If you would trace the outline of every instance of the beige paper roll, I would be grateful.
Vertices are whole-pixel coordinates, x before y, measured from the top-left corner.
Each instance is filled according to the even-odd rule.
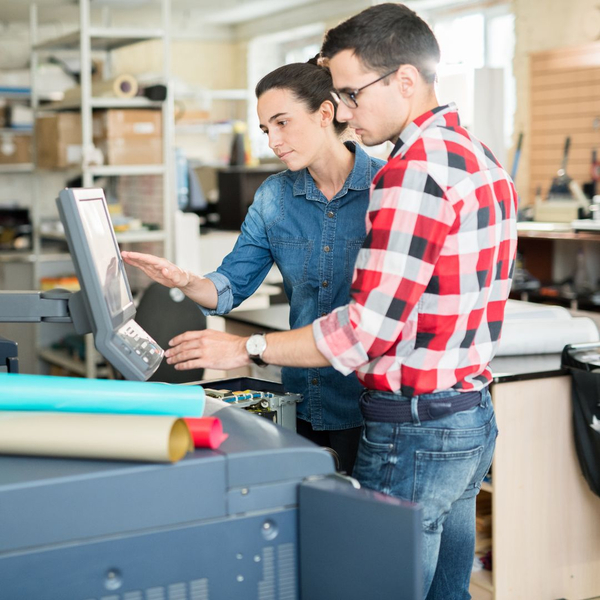
[[[109,80],[98,82],[92,82],[92,95],[95,97],[107,97],[130,98],[136,96],[138,89],[138,84],[136,78],[128,74],[123,74]]]
[[[124,74],[105,81],[96,82],[92,82],[92,97],[105,97],[128,98],[136,96],[139,87],[137,81],[134,76],[128,74]],[[81,90],[80,85],[65,91],[62,102],[65,103],[71,103],[80,100],[81,96]]]
[[[183,420],[175,417],[77,413],[62,413],[27,411],[0,411],[0,453],[9,454],[102,459],[159,462],[177,462],[194,446],[188,428]]]

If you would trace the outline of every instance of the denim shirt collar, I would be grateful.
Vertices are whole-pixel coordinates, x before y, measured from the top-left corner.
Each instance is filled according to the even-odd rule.
[[[343,187],[336,195],[333,199],[338,199],[346,195],[349,189],[356,190],[364,190],[369,189],[374,174],[372,170],[370,157],[356,142],[345,142],[346,147],[355,154],[355,159],[353,168],[345,182]],[[317,187],[307,168],[297,171],[293,189],[294,196],[305,195],[308,200],[326,201],[323,194]]]

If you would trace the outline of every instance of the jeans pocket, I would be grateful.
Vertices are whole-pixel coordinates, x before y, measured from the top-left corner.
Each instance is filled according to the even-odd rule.
[[[362,433],[363,442],[368,446],[375,450],[389,451],[393,448],[394,430],[394,425],[390,423],[375,422],[369,421],[365,421]]]
[[[480,462],[480,466],[477,470],[472,484],[472,489],[477,493],[479,492],[483,480],[490,470],[492,465],[496,441],[498,430],[494,420],[488,436],[488,441],[486,445]]]
[[[380,491],[388,484],[393,466],[389,460],[393,449],[393,425],[385,423],[365,422],[359,444],[359,449],[354,468],[353,475],[363,486]]]
[[[470,450],[454,451],[424,451],[416,450],[415,455],[415,471],[412,501],[421,504],[423,511],[424,529],[436,530],[450,510],[453,503],[460,498],[469,486],[479,466],[485,446],[478,446]]]

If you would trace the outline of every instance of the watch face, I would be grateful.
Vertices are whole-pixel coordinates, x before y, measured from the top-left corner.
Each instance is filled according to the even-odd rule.
[[[249,355],[254,356],[259,356],[263,353],[266,348],[266,340],[264,335],[254,334],[248,340],[246,346]]]

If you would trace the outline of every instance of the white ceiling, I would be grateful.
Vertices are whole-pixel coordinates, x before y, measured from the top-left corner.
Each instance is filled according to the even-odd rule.
[[[171,0],[173,12],[189,13],[195,20],[199,18],[204,22],[217,25],[238,25],[253,20],[284,12],[307,4],[322,5],[334,0]],[[25,23],[29,21],[29,6],[35,3],[38,7],[40,22],[62,20],[71,18],[76,19],[79,0],[0,0],[0,26],[18,22]],[[407,4],[417,12],[446,7],[499,2],[507,0],[444,0],[406,0]],[[157,0],[90,0],[91,6],[99,9],[104,6],[112,6],[121,9],[128,7],[133,10],[143,10],[145,6],[158,4]],[[381,3],[386,0],[365,0],[364,5]]]
[[[231,25],[270,15],[303,5],[315,2],[315,0],[218,0],[171,0],[172,12],[191,12],[196,19],[199,14],[204,22],[222,25]],[[78,0],[0,0],[0,22],[5,24],[19,22],[29,22],[29,5],[37,4],[40,21],[50,21],[77,15]],[[144,10],[158,2],[150,0],[90,0],[91,6],[99,9],[105,6],[123,8],[134,10]]]

